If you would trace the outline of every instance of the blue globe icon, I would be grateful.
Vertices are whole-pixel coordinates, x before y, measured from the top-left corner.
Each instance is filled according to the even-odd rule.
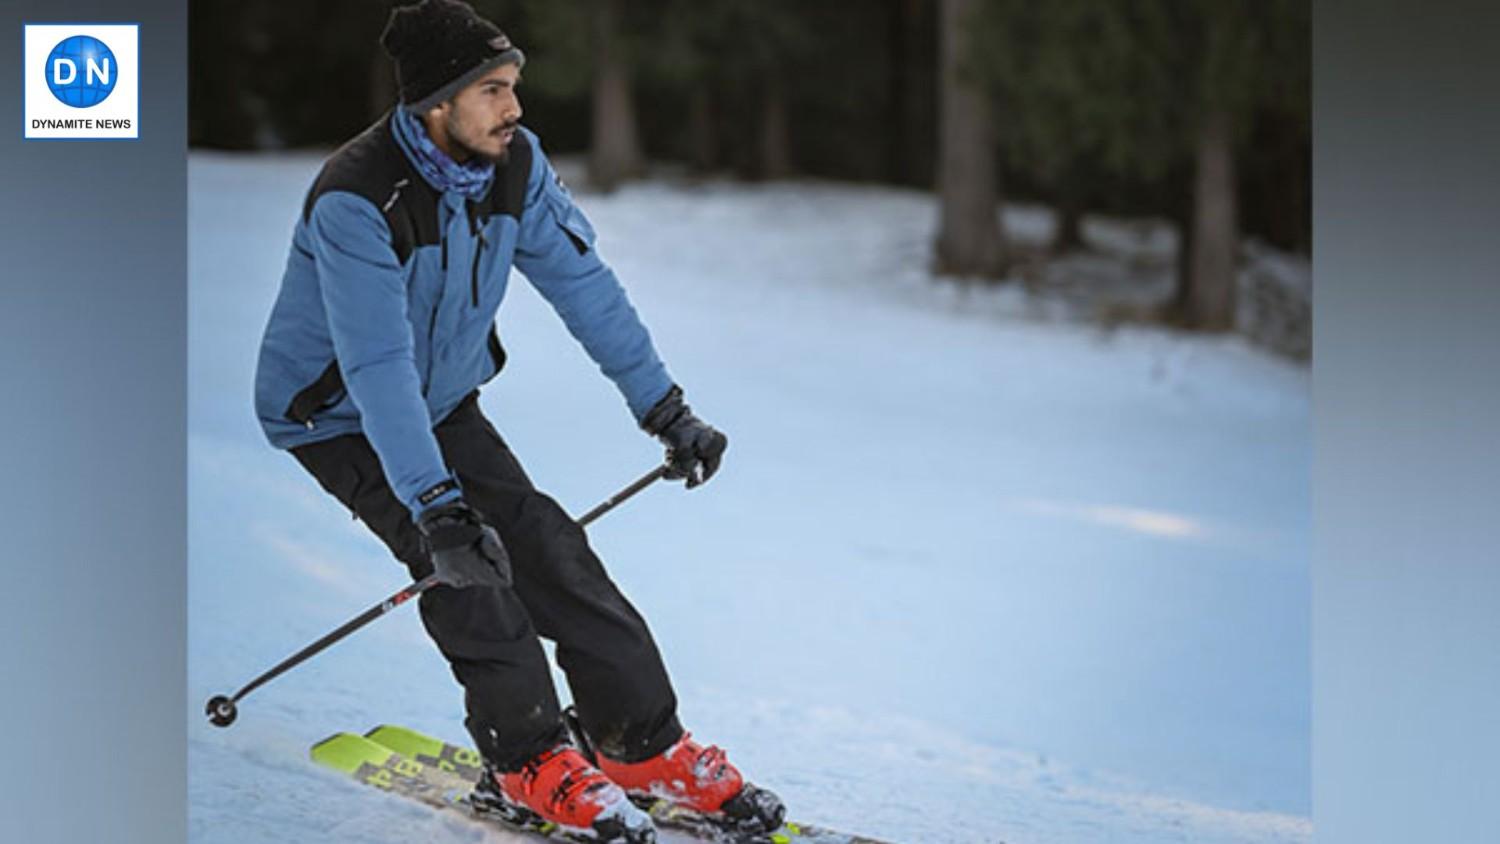
[[[65,39],[53,48],[46,61],[45,75],[48,86],[55,97],[66,105],[82,108],[94,106],[107,98],[114,88],[119,70],[116,58],[108,46],[96,38],[85,35],[76,35]]]

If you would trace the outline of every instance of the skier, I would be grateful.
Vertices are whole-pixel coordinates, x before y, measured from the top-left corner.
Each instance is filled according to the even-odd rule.
[[[744,781],[719,748],[697,744],[678,722],[674,692],[646,623],[609,578],[579,526],[533,484],[477,402],[478,387],[498,373],[506,358],[493,325],[513,265],[528,278],[621,393],[640,427],[664,443],[669,474],[692,488],[709,479],[719,467],[728,439],[689,410],[616,277],[595,250],[595,233],[525,126],[516,90],[525,56],[498,28],[457,0],[426,0],[393,10],[380,41],[396,64],[401,103],[327,159],[307,195],[259,354],[256,411],[271,444],[289,451],[325,490],[349,508],[418,579],[436,571],[442,584],[421,595],[420,617],[464,690],[467,727],[487,763],[472,802],[512,820],[544,820],[607,841],[652,842],[652,821],[626,794],[658,796],[741,828],[775,828],[784,813],[777,797]],[[576,748],[564,723],[539,636],[554,640],[594,762]]]

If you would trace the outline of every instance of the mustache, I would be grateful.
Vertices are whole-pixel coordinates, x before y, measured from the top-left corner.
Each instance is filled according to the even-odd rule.
[[[492,136],[498,136],[507,131],[513,130],[518,127],[520,121],[516,120],[517,121],[510,121],[499,126],[489,132]]]

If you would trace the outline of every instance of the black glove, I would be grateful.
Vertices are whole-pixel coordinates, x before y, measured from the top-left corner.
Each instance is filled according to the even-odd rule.
[[[708,480],[718,469],[723,453],[727,447],[727,436],[695,416],[683,400],[682,390],[676,385],[647,413],[641,427],[657,438],[666,446],[667,479],[687,478],[686,487],[692,488]]]
[[[426,510],[420,517],[418,525],[423,537],[423,544],[441,584],[456,588],[487,586],[497,588],[511,585],[511,571],[509,557],[496,531],[484,522],[463,500],[458,500]]]

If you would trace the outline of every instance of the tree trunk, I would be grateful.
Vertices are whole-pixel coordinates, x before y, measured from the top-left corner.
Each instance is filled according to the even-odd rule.
[[[774,68],[766,76],[763,92],[761,129],[761,158],[760,177],[769,180],[788,178],[792,173],[792,168],[786,104],[785,87]]]
[[[719,149],[712,83],[700,77],[692,85],[689,100],[690,161],[693,171],[699,173],[710,173],[719,167]]]
[[[1196,143],[1194,201],[1186,315],[1190,327],[1213,331],[1225,331],[1233,328],[1238,247],[1237,199],[1233,157],[1231,116],[1225,111],[1216,109],[1209,113],[1200,128]]]
[[[589,179],[600,190],[612,191],[622,182],[640,174],[643,168],[629,69],[618,32],[622,0],[601,0],[594,17],[595,69],[593,88],[593,113]]]
[[[941,273],[998,278],[1003,276],[1006,268],[1005,242],[996,214],[1000,206],[993,127],[989,101],[964,74],[970,19],[976,0],[942,0],[941,11],[940,153],[938,185],[940,208],[940,222],[936,245],[936,269]]]
[[[1058,222],[1051,246],[1052,253],[1058,256],[1083,247],[1082,228],[1083,204],[1073,191],[1065,190],[1059,200],[1056,210]]]

